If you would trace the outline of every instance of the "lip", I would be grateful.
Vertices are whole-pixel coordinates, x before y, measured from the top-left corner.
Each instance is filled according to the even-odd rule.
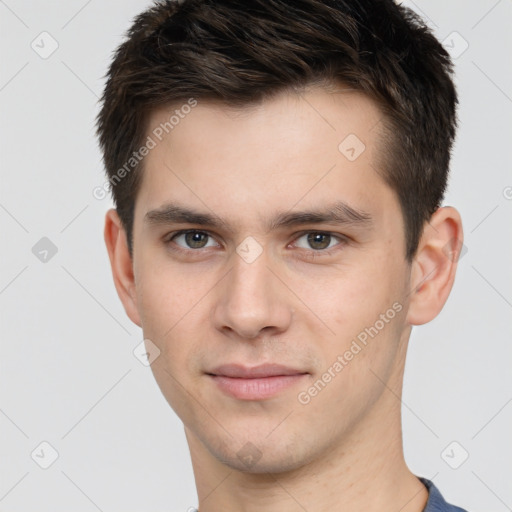
[[[301,381],[309,373],[300,370],[276,364],[266,364],[254,367],[246,367],[242,365],[232,364],[226,364],[216,368],[207,374],[217,385],[223,392],[235,398],[242,400],[262,400],[271,397]]]
[[[279,376],[287,376],[308,373],[304,371],[278,364],[268,363],[252,367],[248,367],[238,364],[227,364],[221,365],[210,371],[209,374],[234,378],[239,378],[252,379]]]

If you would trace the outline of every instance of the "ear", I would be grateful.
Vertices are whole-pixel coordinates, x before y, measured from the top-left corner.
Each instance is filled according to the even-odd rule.
[[[448,297],[454,282],[458,260],[463,246],[463,231],[460,215],[454,207],[440,207],[432,216],[429,222],[425,224],[424,231],[420,240],[417,252],[412,263],[411,276],[410,302],[407,317],[407,322],[412,325],[419,325],[429,322],[440,313]]]
[[[141,322],[137,306],[135,284],[133,269],[133,263],[129,253],[126,234],[116,210],[114,209],[109,209],[106,214],[105,220],[104,237],[112,269],[114,283],[119,297],[129,318],[137,325],[141,328]]]

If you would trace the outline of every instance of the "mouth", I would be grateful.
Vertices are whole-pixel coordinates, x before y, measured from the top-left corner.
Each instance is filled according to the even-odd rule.
[[[304,379],[309,373],[304,371],[275,364],[266,364],[250,368],[242,365],[232,364],[220,366],[206,374],[212,379],[221,391],[234,398],[241,400],[261,400],[272,397],[298,383]]]

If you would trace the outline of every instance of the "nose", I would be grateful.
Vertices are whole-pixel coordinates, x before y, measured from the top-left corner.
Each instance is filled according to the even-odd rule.
[[[292,295],[283,283],[276,275],[280,272],[272,262],[265,249],[256,260],[249,263],[236,253],[233,254],[231,270],[223,281],[222,286],[216,288],[216,302],[213,313],[213,320],[216,328],[226,334],[235,333],[239,338],[254,339],[261,335],[264,330],[266,336],[278,334],[287,330],[290,325],[293,314]]]

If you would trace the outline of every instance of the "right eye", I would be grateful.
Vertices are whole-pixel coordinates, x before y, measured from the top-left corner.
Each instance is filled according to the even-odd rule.
[[[215,243],[208,245],[208,238],[213,239],[210,234],[204,231],[196,230],[183,230],[172,234],[167,239],[166,244],[170,245],[172,241],[180,248],[177,250],[182,250],[187,251],[201,249],[219,245]],[[181,240],[181,244],[177,242]]]

